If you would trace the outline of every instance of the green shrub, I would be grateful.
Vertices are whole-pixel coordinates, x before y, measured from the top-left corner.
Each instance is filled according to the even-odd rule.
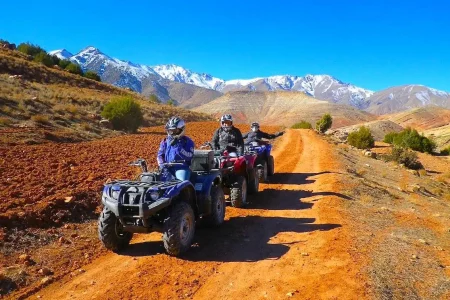
[[[33,61],[40,63],[48,67],[50,67],[54,65],[52,57],[45,52],[41,52],[35,55]]]
[[[71,61],[67,60],[60,60],[59,64],[58,65],[63,69],[65,69],[70,63],[71,65]]]
[[[112,122],[114,129],[132,131],[130,132],[135,132],[142,123],[143,121],[143,116],[141,108],[139,104],[130,96],[126,96],[122,97],[113,98],[109,103],[105,105],[101,115]]]
[[[83,75],[83,74],[82,70],[80,66],[74,63],[70,62],[66,67],[65,70],[66,70],[73,74]]]
[[[447,148],[441,149],[440,154],[443,155],[450,155],[450,146],[445,147]]]
[[[149,97],[149,101],[153,102],[154,103],[161,103],[160,99],[154,94],[150,94]]]
[[[386,134],[383,141],[386,143],[392,144],[394,139],[394,137],[398,134],[395,132],[391,132],[387,134]]]
[[[96,72],[92,71],[88,71],[83,75],[87,78],[98,81],[101,81],[101,78],[100,77]]]
[[[295,129],[311,129],[312,127],[311,123],[310,123],[306,121],[303,120],[298,123],[296,123],[290,128]]]
[[[358,131],[350,133],[348,136],[347,140],[349,144],[359,149],[368,149],[374,147],[374,139],[369,128],[368,128],[364,126],[360,127]]]
[[[39,46],[28,43],[21,43],[17,48],[17,50],[28,55],[30,55],[34,58],[35,56],[41,52],[46,52],[44,49]]]
[[[332,124],[332,118],[330,114],[325,114],[320,120],[316,122],[316,130],[322,133],[326,132],[327,130],[331,128]]]
[[[173,99],[169,99],[166,104],[171,106],[175,106],[176,105],[174,100]]]
[[[397,147],[410,148],[410,149],[422,152],[432,153],[436,147],[436,143],[432,140],[418,133],[416,129],[407,128],[402,131],[398,133],[393,132],[389,133],[385,136],[384,141],[392,144]]]
[[[395,161],[400,164],[402,164],[406,167],[410,169],[415,169],[415,170],[423,168],[422,164],[418,160],[417,154],[414,152],[410,150],[403,148],[394,146],[392,149],[389,159]]]

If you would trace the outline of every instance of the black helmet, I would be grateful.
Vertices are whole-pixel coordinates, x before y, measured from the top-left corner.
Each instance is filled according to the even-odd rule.
[[[233,123],[233,119],[231,115],[230,114],[226,114],[222,116],[220,120],[222,129],[225,131],[230,131],[232,127]]]
[[[169,119],[165,126],[166,131],[169,136],[175,136],[180,137],[184,135],[185,129],[185,124],[184,120],[179,117],[173,117]]]
[[[260,127],[260,126],[258,122],[254,122],[251,124],[251,128],[256,127],[258,130]]]

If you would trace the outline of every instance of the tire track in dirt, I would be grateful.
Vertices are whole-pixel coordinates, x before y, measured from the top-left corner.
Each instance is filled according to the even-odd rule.
[[[197,230],[194,247],[182,258],[173,258],[164,254],[159,234],[138,235],[128,250],[120,255],[109,253],[85,267],[84,272],[51,285],[37,294],[43,299],[134,299],[138,298],[155,299],[176,299],[183,298],[206,299],[283,299],[289,297],[303,299],[327,299],[331,298],[360,299],[365,297],[362,277],[359,272],[359,267],[348,253],[351,244],[345,223],[338,211],[344,196],[339,193],[338,171],[340,166],[333,159],[331,146],[316,136],[312,131],[298,130],[289,130],[278,144],[274,152],[277,173],[268,184],[261,185],[259,193],[250,199],[251,203],[247,209],[227,208],[226,222],[218,229],[201,228]]]

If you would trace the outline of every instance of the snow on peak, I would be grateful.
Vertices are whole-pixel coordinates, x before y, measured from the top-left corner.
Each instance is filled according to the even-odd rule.
[[[74,55],[65,49],[61,49],[59,50],[50,51],[49,54],[55,56],[59,58],[59,59],[66,60],[70,59],[70,58]]]
[[[211,89],[215,89],[225,81],[214,77],[208,74],[202,73],[195,73],[190,70],[177,65],[171,64],[166,65],[161,65],[153,66],[152,69],[163,78],[178,82],[190,84],[205,88]]]

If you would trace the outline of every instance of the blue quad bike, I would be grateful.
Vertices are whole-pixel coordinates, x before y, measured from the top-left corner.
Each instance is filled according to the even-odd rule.
[[[134,233],[149,233],[155,231],[162,232],[164,248],[169,255],[178,256],[190,248],[194,237],[196,221],[200,220],[212,226],[218,226],[224,222],[226,204],[221,182],[221,170],[214,170],[214,151],[195,150],[191,165],[192,174],[189,180],[182,181],[175,178],[174,171],[183,164],[179,162],[164,164],[160,171],[148,172],[145,160],[140,159],[130,165],[141,166],[142,172],[135,180],[115,180],[104,185],[102,196],[103,210],[98,221],[98,236],[106,248],[116,252],[120,251],[128,246]]]
[[[247,151],[255,152],[257,154],[257,158],[255,163],[259,180],[259,182],[263,183],[268,181],[268,177],[274,175],[274,158],[271,154],[272,146],[269,141],[260,140],[255,141],[245,146]]]

